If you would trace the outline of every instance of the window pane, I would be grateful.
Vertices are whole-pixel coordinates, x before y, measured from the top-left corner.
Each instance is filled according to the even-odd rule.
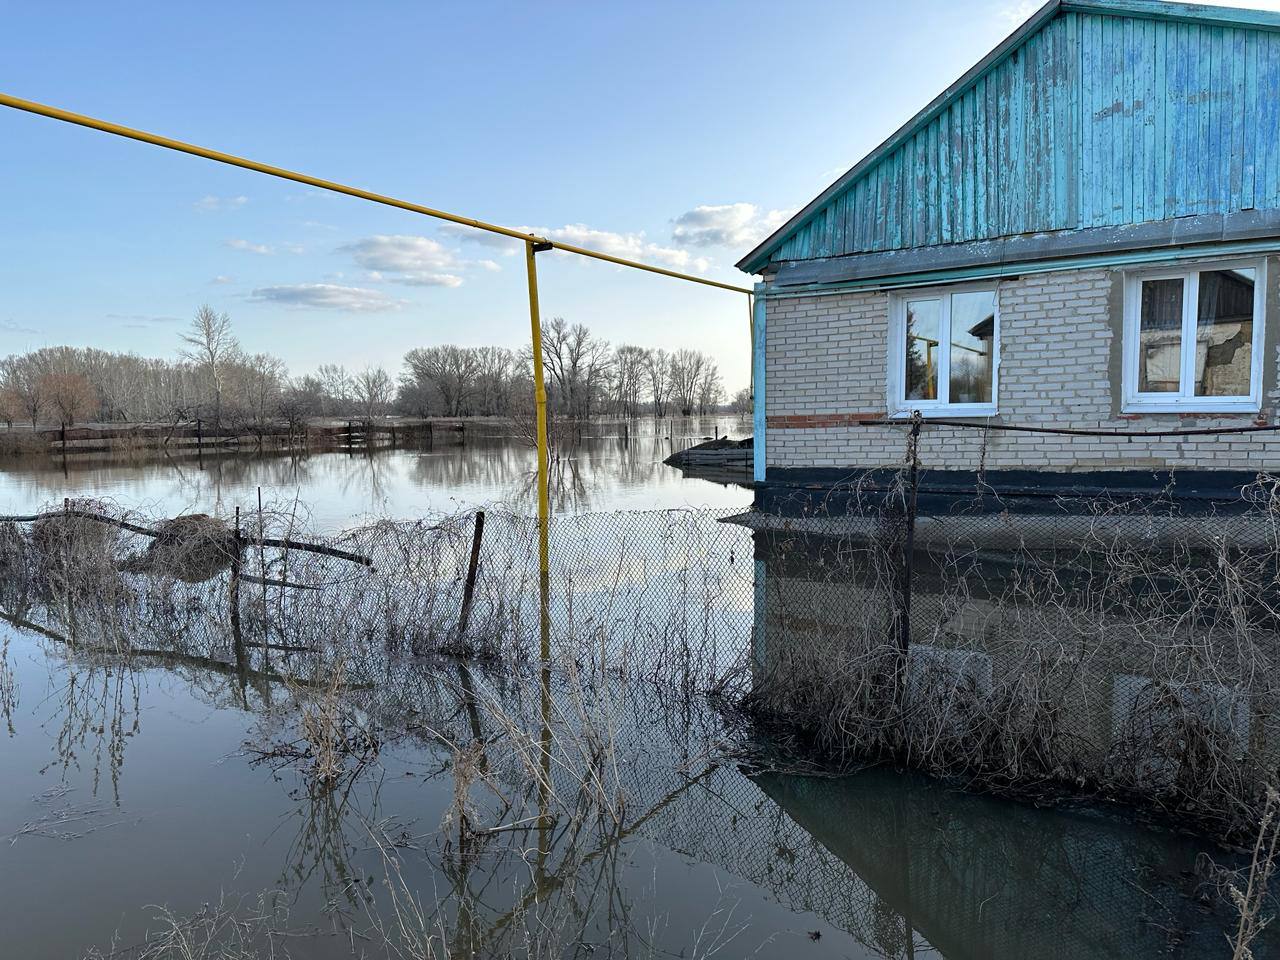
[[[1143,281],[1141,288],[1141,308],[1138,365],[1139,375],[1138,391],[1144,393],[1178,392],[1180,388],[1182,326],[1184,282],[1179,278]]]
[[[995,291],[980,291],[953,295],[951,307],[951,345],[949,381],[949,403],[988,403],[992,401],[993,349],[995,330]]]
[[[936,400],[938,396],[938,368],[940,333],[941,300],[927,300],[909,301],[906,305],[906,369],[905,374],[906,400]]]
[[[1254,271],[1250,269],[1202,271],[1199,278],[1199,297],[1196,329],[1195,396],[1233,397],[1250,396],[1251,390],[1254,296]]]

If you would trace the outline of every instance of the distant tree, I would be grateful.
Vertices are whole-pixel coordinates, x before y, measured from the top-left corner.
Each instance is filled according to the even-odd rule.
[[[596,338],[584,324],[569,325],[563,318],[557,317],[542,327],[543,362],[553,393],[554,407],[561,413],[573,418],[584,419],[590,416],[595,402],[607,382],[611,369],[611,356],[608,341]]]
[[[706,363],[708,358],[700,351],[689,349],[679,349],[672,355],[670,363],[670,375],[672,396],[682,415],[689,416],[694,412],[697,406]]]
[[[480,387],[481,359],[474,350],[451,345],[412,349],[405,357],[405,377],[422,389],[427,389],[439,397],[442,413],[447,416],[460,416]]]
[[[665,417],[671,389],[671,359],[664,349],[650,349],[645,352],[644,362],[648,388],[655,417]]]
[[[350,411],[354,396],[354,386],[352,378],[344,366],[336,364],[323,364],[318,368],[316,376],[320,383],[324,400],[320,414],[328,416],[340,415]]]
[[[40,382],[41,395],[46,398],[49,409],[63,427],[67,427],[97,411],[100,401],[97,391],[87,377],[79,373],[63,372],[53,372],[42,375]]]
[[[7,418],[29,420],[33,429],[37,426],[40,417],[45,411],[47,400],[44,390],[43,375],[38,364],[31,355],[6,358],[0,371],[0,381],[3,385]]]
[[[619,345],[614,352],[611,369],[613,392],[612,400],[617,414],[627,418],[638,416],[645,377],[646,363],[646,351],[641,347],[630,345]]]
[[[287,368],[283,361],[269,354],[259,353],[247,358],[245,362],[246,383],[245,385],[252,418],[257,424],[264,425],[278,410],[280,401],[287,379]]]
[[[355,376],[354,381],[355,398],[364,417],[371,419],[386,413],[395,396],[395,383],[385,369],[379,366],[366,368]]]
[[[753,409],[753,398],[750,388],[744,387],[736,392],[730,402],[730,412],[741,415],[751,413]]]
[[[723,400],[723,385],[717,364],[709,357],[704,356],[704,360],[701,373],[697,385],[697,408],[700,415],[715,412]]]
[[[203,371],[209,379],[214,399],[214,424],[221,424],[224,380],[227,365],[240,354],[240,347],[232,332],[230,316],[225,313],[219,314],[206,304],[197,309],[188,331],[180,337],[187,346],[181,350],[181,356]]]

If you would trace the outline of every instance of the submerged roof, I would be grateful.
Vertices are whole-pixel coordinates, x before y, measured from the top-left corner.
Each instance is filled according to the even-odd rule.
[[[746,273],[761,272],[770,262],[800,261],[907,250],[1064,230],[1078,230],[1241,211],[1280,210],[1280,113],[1275,92],[1280,86],[1280,13],[1146,0],[1050,0],[1000,45],[737,264]]]

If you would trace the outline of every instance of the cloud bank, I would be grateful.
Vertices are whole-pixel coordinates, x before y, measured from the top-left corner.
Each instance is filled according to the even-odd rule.
[[[254,289],[249,297],[250,301],[275,303],[293,307],[321,309],[354,312],[383,312],[401,309],[403,301],[397,300],[380,291],[362,288],[323,283],[277,285]]]

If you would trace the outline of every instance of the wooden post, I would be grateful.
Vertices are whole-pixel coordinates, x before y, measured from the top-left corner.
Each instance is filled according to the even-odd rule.
[[[475,518],[473,540],[465,584],[458,630],[459,640],[465,636],[469,623],[473,598],[474,587],[478,569],[479,558],[485,519],[485,511],[477,511]]]
[[[240,509],[238,505],[235,510],[235,519],[233,547],[233,555],[231,561],[228,596],[233,645],[237,674],[241,685],[242,697],[247,683],[247,660],[241,627],[240,606],[240,592],[242,557],[240,521]]]

